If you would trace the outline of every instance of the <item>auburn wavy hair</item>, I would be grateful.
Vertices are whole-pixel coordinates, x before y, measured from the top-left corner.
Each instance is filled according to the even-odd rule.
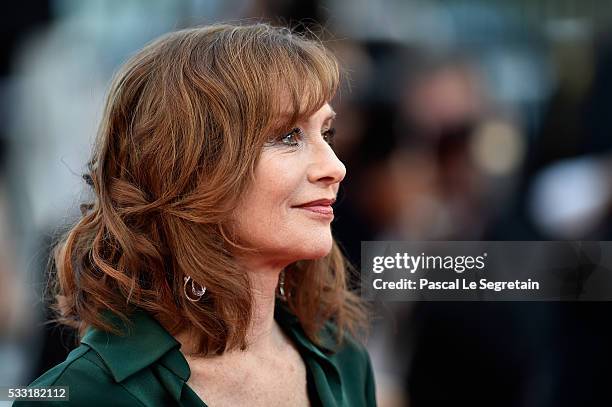
[[[122,334],[105,316],[110,312],[129,324],[129,314],[139,307],[151,313],[173,334],[190,325],[198,334],[198,353],[221,353],[232,348],[246,349],[246,333],[251,319],[252,297],[247,273],[236,262],[231,249],[240,247],[228,223],[240,197],[250,183],[264,143],[273,135],[315,112],[335,95],[340,80],[337,59],[316,39],[261,23],[252,25],[217,25],[174,31],[154,41],[132,56],[113,78],[86,177],[93,190],[93,201],[80,206],[84,216],[61,237],[52,255],[56,321],[77,328],[82,336],[87,326]],[[322,259],[297,261],[286,268],[285,287],[288,308],[297,316],[308,338],[320,345],[319,331],[328,320],[337,326],[339,344],[345,332],[359,333],[366,323],[366,306],[349,287],[350,268],[334,240],[332,251]],[[184,298],[182,281],[187,274],[208,290],[196,304]]]

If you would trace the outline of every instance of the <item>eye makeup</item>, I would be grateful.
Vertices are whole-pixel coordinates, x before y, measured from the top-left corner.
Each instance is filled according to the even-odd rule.
[[[302,129],[298,127],[294,127],[290,132],[279,138],[280,143],[288,146],[297,147],[299,143],[304,137],[304,133]]]
[[[289,132],[283,136],[279,137],[279,142],[286,145],[295,147],[299,145],[299,142],[303,140],[307,137],[305,132],[299,127],[295,127]],[[321,134],[323,138],[329,145],[333,147],[336,133],[336,128],[329,128],[329,129],[322,131]]]

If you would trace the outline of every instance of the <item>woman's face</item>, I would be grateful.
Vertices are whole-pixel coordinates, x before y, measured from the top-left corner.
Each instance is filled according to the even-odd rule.
[[[345,167],[337,157],[329,144],[333,137],[332,121],[335,114],[329,104],[325,105],[306,120],[296,125],[296,130],[290,133],[281,135],[264,146],[258,163],[255,170],[255,179],[244,195],[236,211],[236,222],[238,235],[241,241],[258,249],[261,260],[282,267],[297,260],[318,258],[327,255],[332,248],[331,222],[333,218],[333,210],[330,206],[337,196],[339,185],[346,173]]]

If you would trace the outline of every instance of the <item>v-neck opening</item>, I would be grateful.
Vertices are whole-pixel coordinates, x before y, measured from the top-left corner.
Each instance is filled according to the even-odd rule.
[[[302,346],[294,331],[289,327],[284,324],[288,321],[279,321],[283,318],[276,319],[278,314],[275,309],[275,319],[283,332],[291,342],[298,353],[304,365],[306,372],[306,383],[308,399],[311,407],[318,407],[323,405],[318,394],[318,390],[315,378],[307,356],[309,351]],[[189,384],[185,381],[183,391],[187,391],[191,399],[194,399],[200,403],[201,407],[209,407],[207,403],[201,398]],[[186,363],[188,363],[181,351],[181,356],[184,358]],[[279,303],[274,306],[278,307]],[[191,367],[190,372],[189,376],[191,376]]]

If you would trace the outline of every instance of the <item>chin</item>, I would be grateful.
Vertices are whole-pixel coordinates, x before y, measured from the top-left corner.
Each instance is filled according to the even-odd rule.
[[[313,244],[306,247],[301,258],[305,260],[313,260],[318,259],[324,257],[330,253],[332,248],[332,241],[331,236],[329,239],[325,238],[313,243]]]
[[[290,262],[302,260],[315,260],[326,256],[331,252],[333,245],[333,238],[330,230],[306,230],[302,229],[294,229],[294,233],[286,233],[276,236],[275,246],[274,250],[276,254],[281,256]]]

